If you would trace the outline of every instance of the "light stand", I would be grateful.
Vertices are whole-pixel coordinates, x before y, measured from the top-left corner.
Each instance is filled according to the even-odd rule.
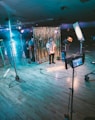
[[[73,72],[72,72],[72,84],[70,89],[71,91],[70,90],[71,94],[69,95],[68,114],[67,115],[65,115],[66,120],[72,120],[72,117],[73,117],[73,96],[74,96],[74,68],[78,67],[78,66],[80,66],[84,64],[84,55],[80,55],[80,56],[75,56],[76,57],[66,58],[66,60],[65,60],[65,68],[68,69],[67,64],[69,64],[72,67],[73,70]],[[70,117],[69,117],[69,114],[70,114]],[[70,113],[69,110],[70,110]],[[69,119],[70,118],[70,119]]]
[[[2,46],[0,46],[0,52],[3,63],[4,67],[5,65],[5,61],[4,56],[2,50]]]
[[[73,101],[74,89],[74,67],[73,69],[72,78],[72,82],[71,95],[71,107],[70,116],[71,120],[72,120],[73,108]]]
[[[77,22],[73,24],[74,29],[77,37],[80,42],[80,54],[84,53],[83,52],[83,41],[85,40],[81,30],[80,26],[78,22]]]
[[[80,55],[83,54],[83,41],[80,41]]]
[[[16,64],[15,63],[13,51],[12,44],[13,40],[12,42],[12,33],[10,20],[8,20],[8,23],[10,35],[10,39],[11,47],[10,46],[11,50],[12,55],[11,53],[12,57],[13,65],[15,72],[15,76],[16,74],[15,79],[15,80],[19,81],[20,78],[19,77],[17,73]]]
[[[21,43],[21,48],[22,52],[21,50],[22,54],[22,61],[23,59],[24,50],[23,46],[22,35],[21,31],[20,33],[20,37]]]
[[[70,93],[72,94],[69,94],[69,100],[68,109],[68,113],[64,115],[65,117],[65,119],[63,120],[72,120],[73,116],[73,102],[74,90],[74,69],[73,67],[72,80],[72,87],[70,89]],[[70,115],[69,113],[70,110]],[[69,110],[69,108],[70,108],[70,109]]]

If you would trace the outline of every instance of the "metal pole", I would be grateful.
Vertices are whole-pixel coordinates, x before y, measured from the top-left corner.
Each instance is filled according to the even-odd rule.
[[[71,120],[72,120],[73,108],[73,101],[74,89],[74,68],[73,68],[72,81],[72,88],[71,101],[71,112],[70,110],[71,114]]]
[[[2,46],[0,46],[0,52],[3,63],[4,67],[5,65],[5,61],[4,56],[2,50]]]
[[[10,46],[11,50],[13,63],[13,65],[15,72],[16,76],[15,77],[16,80],[19,80],[19,77],[17,73],[16,66],[14,58],[13,49],[11,44],[11,48]],[[10,35],[10,42],[12,45],[13,40],[12,42],[12,35],[11,26],[10,19],[8,22]]]
[[[84,42],[80,41],[80,54],[84,53],[83,52],[83,43]]]

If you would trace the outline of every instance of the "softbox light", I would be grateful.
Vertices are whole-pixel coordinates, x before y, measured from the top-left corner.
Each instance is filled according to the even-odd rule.
[[[79,41],[84,41],[85,40],[80,27],[78,23],[79,22],[77,22],[73,24],[73,27],[75,31],[77,37]]]

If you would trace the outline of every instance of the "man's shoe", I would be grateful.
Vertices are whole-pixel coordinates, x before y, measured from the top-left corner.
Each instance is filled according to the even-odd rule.
[[[51,62],[54,64],[55,64],[55,62]]]

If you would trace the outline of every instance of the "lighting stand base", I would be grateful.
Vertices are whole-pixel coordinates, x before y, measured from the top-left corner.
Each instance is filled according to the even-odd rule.
[[[20,80],[19,76],[17,75],[16,74],[15,80],[18,81]]]

